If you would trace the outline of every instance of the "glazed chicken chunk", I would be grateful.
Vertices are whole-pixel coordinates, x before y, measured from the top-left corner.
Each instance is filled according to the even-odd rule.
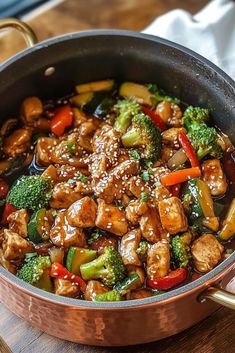
[[[198,238],[194,241],[191,248],[194,264],[197,270],[204,273],[209,271],[213,269],[218,263],[221,259],[224,248],[214,235],[210,234],[204,234]]]
[[[162,225],[170,234],[176,234],[179,232],[183,232],[187,230],[188,226],[188,221],[184,211],[183,207],[179,198],[175,197],[171,197],[163,200],[159,202],[159,212]]]
[[[73,284],[69,281],[61,278],[57,279],[56,278],[54,282],[55,288],[55,292],[57,295],[69,297],[74,298],[78,296],[80,292],[80,291],[79,287]]]
[[[89,281],[88,281],[85,293],[84,295],[86,300],[92,301],[95,300],[96,295],[101,294],[106,292],[110,289],[100,282],[96,280],[91,280]]]
[[[138,224],[139,221],[141,216],[145,214],[148,210],[148,206],[147,202],[142,202],[138,200],[131,200],[125,210],[126,214],[126,217],[129,222],[133,224]]]
[[[132,265],[141,266],[141,262],[136,251],[137,251],[138,246],[141,239],[141,232],[138,228],[129,232],[122,237],[121,242],[120,249],[120,253],[122,257],[123,263],[126,265]]]
[[[95,187],[95,192],[96,196],[104,200],[108,203],[112,203],[116,199],[120,199],[125,189],[125,181],[130,177],[128,176],[134,175],[138,173],[138,163],[134,160],[126,160],[114,168],[107,176],[105,175]]]
[[[220,161],[216,159],[212,159],[214,160],[206,160],[202,165],[202,179],[206,182],[210,189],[212,195],[214,196],[218,196],[222,195],[226,192],[227,188],[227,183],[226,178],[223,172]]]
[[[170,269],[170,246],[168,241],[164,240],[162,240],[150,246],[148,250],[147,257],[147,274],[149,278],[159,277],[163,277],[167,275]]]
[[[6,260],[15,260],[22,259],[24,258],[26,253],[29,253],[33,251],[33,247],[31,243],[16,233],[10,230],[6,229],[4,231],[4,240],[2,244],[3,254]]]
[[[77,246],[81,246],[81,247],[85,245],[85,237],[84,233],[81,228],[74,227],[69,224],[65,212],[59,212],[55,218],[55,222],[50,232],[50,239],[54,245],[58,246],[62,246],[66,248],[67,248],[72,245]]]
[[[149,207],[148,211],[142,216],[139,223],[140,223],[140,227],[142,234],[143,237],[147,240],[153,243],[154,243],[158,242],[161,238],[161,234],[165,233],[162,227],[159,217],[157,209],[154,207]]]
[[[70,225],[76,227],[85,228],[90,227],[94,227],[96,218],[97,206],[94,200],[93,200],[89,197],[87,196],[75,202],[71,205],[67,211],[67,219]]]
[[[14,232],[21,236],[21,237],[26,238],[27,236],[27,224],[29,221],[29,216],[26,209],[21,209],[10,214],[7,219],[9,223],[9,229]]]
[[[124,211],[119,209],[115,206],[111,204],[106,204],[102,199],[98,200],[98,208],[96,222],[96,226],[104,230],[106,230],[116,235],[121,236],[127,233],[128,227],[128,225]]]

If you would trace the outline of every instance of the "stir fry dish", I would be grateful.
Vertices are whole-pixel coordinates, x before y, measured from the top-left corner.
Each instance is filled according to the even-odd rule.
[[[235,173],[234,148],[227,136],[214,126],[208,109],[191,106],[167,94],[154,84],[139,84],[132,82],[116,83],[112,79],[77,85],[71,94],[56,101],[43,101],[38,97],[28,97],[23,101],[18,116],[5,120],[0,130],[1,153],[0,170],[0,203],[1,207],[0,258],[1,265],[22,280],[34,286],[61,296],[103,302],[135,299],[157,295],[187,283],[210,271],[234,251],[232,239],[235,231],[235,202],[234,193]]]

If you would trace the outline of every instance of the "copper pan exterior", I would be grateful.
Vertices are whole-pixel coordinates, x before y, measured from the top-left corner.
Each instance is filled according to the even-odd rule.
[[[42,42],[14,56],[0,67],[0,96],[1,100],[0,117],[15,116],[23,99],[30,95],[37,95],[46,100],[67,94],[74,85],[83,82],[108,78],[141,82],[153,82],[155,79],[160,86],[193,105],[209,106],[212,111],[215,122],[235,143],[235,111],[234,107],[235,87],[234,81],[214,65],[197,54],[183,47],[160,38],[132,32],[111,30],[96,30],[65,35]],[[104,346],[130,345],[154,341],[173,335],[193,325],[211,314],[219,306],[208,300],[201,303],[197,300],[201,293],[212,285],[217,284],[228,275],[235,263],[235,252],[206,275],[182,287],[161,295],[143,299],[109,303],[97,303],[60,297],[33,287],[21,281],[0,266],[0,301],[14,313],[41,330],[57,337],[79,343]],[[29,31],[31,37],[29,42],[30,46],[36,41],[29,28],[21,25],[20,30]],[[43,74],[48,67],[55,67],[54,74],[48,77]],[[19,23],[11,19],[10,24],[17,28]],[[5,27],[10,23],[5,21],[0,26]]]
[[[1,270],[0,277],[0,299],[7,308],[20,317],[39,329],[49,334],[60,338],[78,343],[101,346],[110,346],[131,345],[150,342],[170,336],[182,331],[195,324],[209,315],[219,307],[211,301],[207,301],[201,304],[197,299],[200,293],[209,286],[221,279],[224,275],[228,273],[234,264],[232,263],[227,267],[211,279],[191,288],[185,291],[181,288],[181,293],[175,296],[174,295],[164,300],[165,294],[161,296],[162,300],[156,302],[157,297],[125,302],[120,302],[119,305],[107,303],[100,305],[93,303],[64,298],[49,294],[28,285],[22,286],[20,281],[10,274],[6,275],[5,270]]]

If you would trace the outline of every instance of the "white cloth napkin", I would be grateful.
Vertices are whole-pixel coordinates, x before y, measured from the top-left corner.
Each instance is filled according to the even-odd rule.
[[[234,79],[235,79],[235,2],[232,0],[213,0],[199,12],[195,16],[183,10],[177,9],[171,11],[155,19],[143,32],[144,33],[155,35],[173,41],[193,50],[210,60],[218,66]]]

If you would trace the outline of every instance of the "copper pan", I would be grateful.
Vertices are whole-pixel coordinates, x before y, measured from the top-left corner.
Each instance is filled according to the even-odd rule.
[[[61,96],[69,91],[76,83],[109,77],[146,82],[156,80],[159,85],[169,90],[191,104],[209,106],[212,111],[216,124],[235,142],[234,130],[235,124],[235,83],[225,73],[208,61],[197,54],[183,47],[159,38],[132,32],[109,30],[81,32],[58,37],[36,44],[36,36],[28,26],[14,19],[0,20],[0,28],[12,26],[21,31],[31,47],[11,58],[0,67],[0,96],[1,100],[0,117],[8,117],[18,111],[20,103],[26,96],[35,94],[45,99]],[[228,258],[207,274],[184,286],[161,295],[143,299],[109,303],[97,303],[61,297],[48,293],[24,283],[0,266],[0,301],[14,313],[41,330],[58,337],[75,342],[92,345],[109,346],[130,345],[154,341],[177,333],[195,324],[209,315],[221,304],[235,310],[235,268],[235,252]],[[54,67],[52,76],[44,75],[48,67]]]

